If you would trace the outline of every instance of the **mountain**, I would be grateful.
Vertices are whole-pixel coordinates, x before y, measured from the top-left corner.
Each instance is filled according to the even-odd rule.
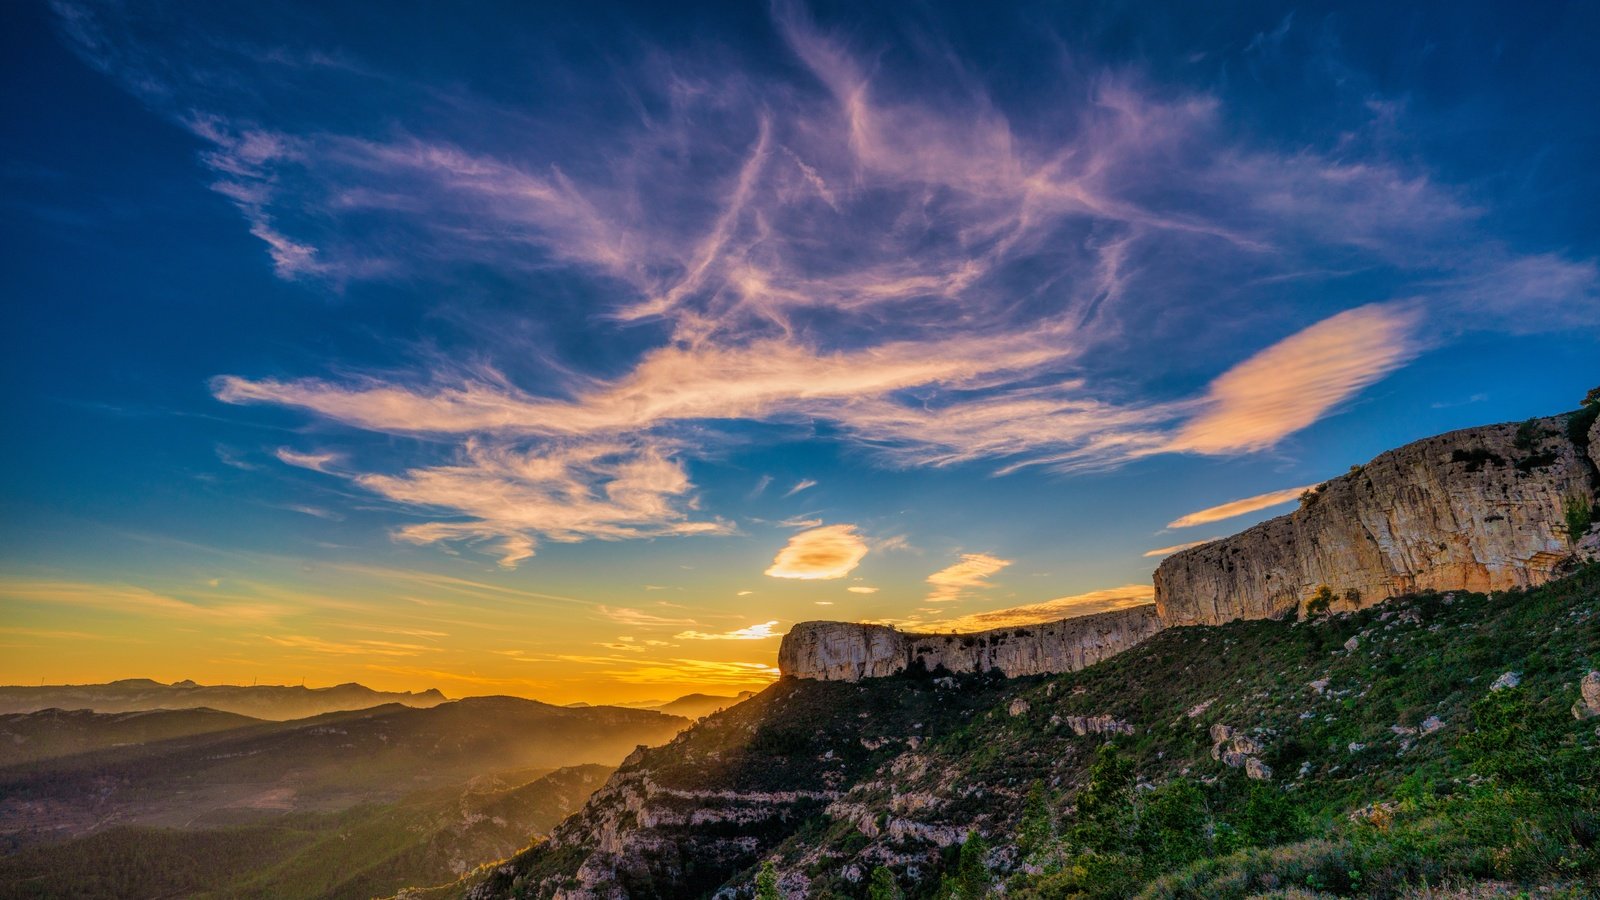
[[[720,711],[750,698],[756,694],[752,691],[743,691],[735,696],[709,695],[701,693],[689,694],[672,701],[647,707],[663,714],[680,716],[692,720]]]
[[[521,783],[483,777],[464,787],[420,792],[389,804],[359,806],[343,812],[283,815],[257,824],[197,830],[120,826],[68,841],[0,857],[0,898],[78,897],[307,898],[358,900],[393,892],[409,884],[433,884],[454,880],[483,862],[511,855],[576,810],[612,770],[602,765],[564,768]]]
[[[511,697],[483,697],[418,708],[392,704],[365,710],[330,713],[292,722],[264,722],[230,729],[11,765],[0,770],[0,834],[15,845],[75,836],[120,823],[192,828],[246,823],[285,813],[340,810],[364,803],[389,803],[418,790],[459,786],[481,775],[595,763],[613,765],[639,745],[664,743],[688,724],[687,720],[650,711],[601,707],[570,709]]]
[[[425,708],[445,702],[447,698],[434,688],[420,692],[380,692],[352,682],[331,687],[200,685],[188,680],[168,685],[148,679],[127,679],[102,685],[0,686],[0,713],[27,713],[53,708],[111,713],[164,709],[205,708],[263,719],[283,721],[338,711],[365,709],[389,703]]]
[[[262,720],[205,708],[174,710],[156,710],[107,714],[95,713],[88,710],[65,710],[52,708],[35,712],[0,715],[0,768],[21,763],[115,747],[143,744],[261,724]]]
[[[1299,511],[1163,562],[1154,607],[969,635],[917,635],[852,623],[806,623],[787,634],[779,655],[785,678],[757,696],[706,719],[662,747],[636,751],[578,813],[524,853],[452,885],[407,896],[491,898],[762,897],[1090,897],[1411,896],[1485,896],[1526,887],[1559,896],[1593,896],[1600,884],[1600,539],[1593,516],[1600,479],[1600,404],[1566,416],[1457,432],[1394,450],[1307,494]]]

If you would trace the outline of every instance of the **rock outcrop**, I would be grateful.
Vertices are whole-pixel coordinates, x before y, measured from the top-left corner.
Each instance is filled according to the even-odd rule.
[[[1356,610],[1402,594],[1426,590],[1491,591],[1542,584],[1575,559],[1600,559],[1600,526],[1581,536],[1570,533],[1568,511],[1573,505],[1596,510],[1600,473],[1600,418],[1584,428],[1567,415],[1456,431],[1425,439],[1383,454],[1308,493],[1299,509],[1232,536],[1171,555],[1155,571],[1155,605],[1040,624],[960,635],[910,634],[887,626],[839,622],[800,622],[784,637],[778,656],[783,674],[829,681],[851,681],[892,675],[918,667],[958,674],[998,670],[1009,677],[1075,671],[1136,645],[1165,627],[1216,624],[1236,619],[1287,618],[1312,612]],[[1355,651],[1360,639],[1352,638],[1345,648]]]
[[[1162,628],[1153,604],[1042,624],[955,635],[904,633],[887,626],[838,622],[805,622],[797,624],[782,640],[779,652],[779,668],[786,675],[824,680],[849,681],[892,675],[919,666],[932,673],[941,669],[956,674],[997,670],[1010,677],[1076,671],[1136,645]]]
[[[1299,615],[1323,585],[1331,590],[1328,607],[1335,611],[1365,607],[1393,596],[1421,590],[1496,590],[1536,585],[1549,580],[1576,550],[1565,521],[1567,503],[1593,504],[1600,463],[1600,421],[1580,443],[1569,437],[1567,416],[1457,431],[1425,439],[1383,454],[1311,492],[1295,512],[1264,522],[1239,534],[1171,555],[1154,575],[1156,605],[1164,625],[1215,624],[1239,618],[1278,618]]]

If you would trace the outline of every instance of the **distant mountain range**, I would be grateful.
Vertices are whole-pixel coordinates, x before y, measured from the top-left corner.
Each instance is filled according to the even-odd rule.
[[[0,686],[0,714],[33,712],[49,708],[90,710],[104,714],[161,709],[208,708],[267,720],[284,721],[339,711],[365,709],[394,702],[411,707],[432,707],[449,699],[435,688],[420,692],[380,692],[353,682],[325,688],[273,685],[202,685],[187,680],[169,684],[141,678],[86,685]]]
[[[213,728],[226,713],[194,711],[136,715],[49,711],[0,719],[0,732],[11,736],[7,754],[27,760],[0,769],[0,837],[15,846],[79,835],[117,824],[205,827],[251,822],[288,812],[342,810],[362,803],[388,803],[415,791],[464,785],[476,777],[508,773],[512,782],[532,772],[583,764],[614,765],[639,745],[665,743],[689,724],[689,720],[652,711],[602,707],[571,709],[507,696],[458,700],[422,709],[392,703],[361,711],[342,711],[290,722],[244,721],[222,731]],[[145,743],[118,747],[140,721],[153,721],[152,734],[167,736]],[[45,757],[63,750],[74,755]]]
[[[479,697],[415,707],[393,702],[288,721],[272,721],[206,708],[100,712],[56,708],[0,715],[0,897],[313,897],[361,900],[412,885],[442,884],[522,848],[580,807],[619,762],[641,745],[666,743],[690,724],[689,719],[649,710],[608,707],[567,708],[513,697]],[[390,696],[363,688],[302,693],[300,688],[207,688],[139,681],[66,690],[72,701],[98,703],[224,695],[283,712],[289,704]],[[61,691],[10,689],[60,699]],[[399,695],[414,702],[438,693]]]
[[[622,702],[613,705],[626,708],[651,710],[671,715],[681,716],[693,720],[723,710],[756,695],[754,691],[743,691],[734,696],[691,693],[670,701],[656,699],[639,701]],[[568,708],[588,708],[593,705],[585,702],[567,704]]]
[[[335,812],[281,814],[242,826],[179,829],[117,824],[86,836],[0,855],[0,898],[99,897],[140,898],[226,898],[356,900],[389,895],[407,885],[444,883],[488,862],[508,856],[537,838],[578,808],[613,769],[592,765],[525,774],[519,778],[478,778],[465,785],[419,792],[392,803],[366,804]]]

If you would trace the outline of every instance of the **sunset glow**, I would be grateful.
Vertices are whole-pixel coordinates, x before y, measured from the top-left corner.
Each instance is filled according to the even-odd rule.
[[[0,477],[0,682],[31,685],[147,677],[167,682],[337,684],[599,704],[758,689],[775,681],[778,641],[797,622],[827,618],[945,631],[1016,625],[1149,603],[1158,559],[1291,509],[1302,493],[1393,446],[1457,427],[1566,411],[1597,380],[1600,255],[1590,62],[1547,47],[1559,25],[1457,30],[1449,14],[1419,14],[1426,40],[1326,10],[1021,8],[1002,13],[942,4],[901,13],[849,5],[458,7],[442,22],[417,7],[154,5],[57,0],[6,8],[6,434]]]

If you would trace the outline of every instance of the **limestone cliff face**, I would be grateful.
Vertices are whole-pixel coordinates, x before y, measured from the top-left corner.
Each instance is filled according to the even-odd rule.
[[[1323,584],[1335,592],[1334,610],[1363,607],[1403,593],[1426,589],[1487,591],[1543,583],[1574,550],[1565,528],[1564,505],[1570,500],[1593,502],[1600,463],[1600,422],[1590,431],[1587,449],[1569,440],[1565,416],[1536,420],[1534,428],[1506,423],[1443,434],[1390,451],[1326,484],[1294,512],[1265,522],[1237,535],[1172,555],[1160,565],[1154,576],[1156,605],[1165,625],[1213,624],[1234,619],[1288,617],[1302,612],[1309,597]]]
[[[1383,454],[1322,486],[1296,510],[1235,535],[1169,556],[1155,572],[1155,605],[1037,625],[962,635],[905,634],[887,626],[832,622],[801,622],[783,639],[778,660],[783,674],[823,680],[851,681],[893,675],[920,661],[926,668],[961,673],[997,669],[1009,676],[1065,672],[1080,669],[1136,645],[1164,627],[1296,616],[1323,584],[1333,591],[1332,611],[1365,607],[1397,595],[1428,589],[1487,591],[1544,583],[1573,555],[1600,558],[1600,526],[1575,543],[1567,532],[1565,509],[1569,501],[1595,503],[1600,480],[1600,419],[1582,436],[1570,435],[1566,416],[1461,430],[1429,438]]]
[[[998,670],[1009,676],[1076,671],[1140,643],[1163,627],[1152,604],[1140,607],[1040,624],[959,635],[903,633],[887,626],[832,622],[800,622],[784,637],[779,652],[779,666],[783,674],[822,680],[854,681],[906,671],[918,659],[929,672],[942,667],[954,674]]]

